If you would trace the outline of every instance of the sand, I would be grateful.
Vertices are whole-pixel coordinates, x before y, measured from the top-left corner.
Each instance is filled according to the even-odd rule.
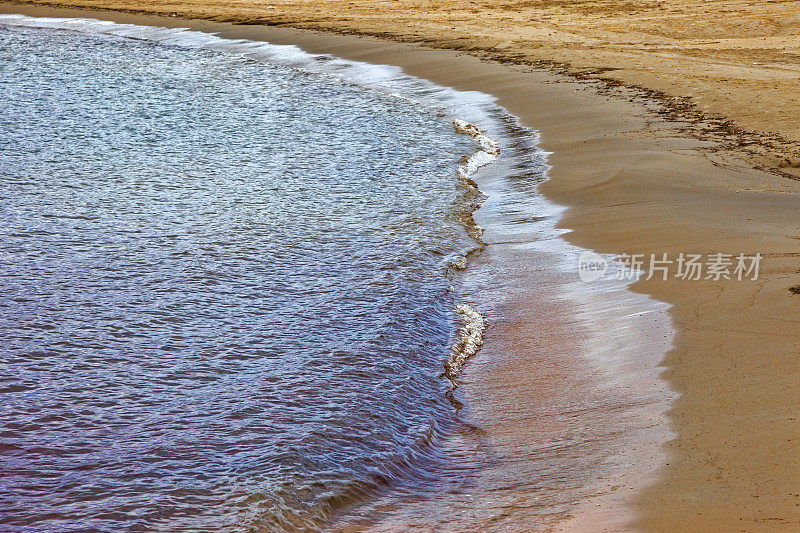
[[[481,48],[476,56],[375,39],[273,28],[3,4],[0,11],[38,16],[87,16],[147,24],[188,26],[225,35],[299,44],[311,52],[329,52],[347,58],[402,66],[408,73],[456,88],[488,92],[529,126],[540,131],[542,146],[550,152],[550,180],[539,188],[551,200],[568,207],[560,223],[572,243],[606,253],[761,253],[764,257],[759,281],[640,281],[632,289],[668,304],[676,333],[662,363],[663,377],[679,397],[670,404],[668,429],[674,433],[656,474],[645,476],[638,466],[565,512],[556,526],[566,530],[743,531],[800,529],[800,466],[795,459],[800,451],[800,325],[800,298],[787,289],[799,283],[800,233],[798,182],[791,178],[792,167],[768,168],[765,163],[784,161],[798,135],[796,76],[796,3],[676,2],[627,2],[616,7],[604,2],[524,2],[507,10],[476,2],[474,10],[454,10],[450,2],[377,2],[360,11],[361,2],[324,2],[274,3],[274,11],[243,2],[220,5],[187,2],[161,7],[145,2],[78,2],[74,3],[213,18],[291,23],[309,27],[388,35],[404,41],[423,41],[447,48]],[[664,100],[643,98],[640,92],[544,69],[478,60],[485,56],[566,61],[593,70],[611,64],[618,79],[697,98],[697,103],[757,132],[777,131],[782,138],[714,133],[713,124],[660,107]],[[510,303],[514,319],[505,325],[523,347],[541,323],[525,312],[536,304],[533,294]],[[553,377],[570,369],[539,371],[511,366],[488,391],[521,388],[535,394],[536,375]],[[506,507],[505,529],[524,529],[525,505]],[[621,332],[620,339],[636,342],[636,331]]]

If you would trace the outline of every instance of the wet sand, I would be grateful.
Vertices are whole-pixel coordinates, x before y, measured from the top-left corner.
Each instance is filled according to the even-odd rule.
[[[655,340],[659,328],[651,322],[639,323],[609,304],[581,307],[573,297],[550,305],[533,291],[523,291],[503,309],[503,320],[491,325],[486,335],[512,344],[488,346],[465,370],[465,387],[476,416],[506,451],[520,445],[530,452],[532,438],[562,425],[565,434],[583,432],[598,436],[595,449],[575,448],[573,457],[609,455],[617,467],[603,468],[606,477],[586,481],[551,524],[565,530],[634,529],[669,531],[797,530],[800,525],[800,468],[794,459],[800,450],[797,406],[800,401],[800,328],[797,323],[800,300],[786,289],[798,283],[799,198],[797,182],[779,173],[755,169],[751,155],[686,132],[697,125],[669,121],[656,102],[641,99],[626,88],[613,89],[547,70],[482,61],[473,56],[362,37],[135,15],[1,4],[0,12],[47,16],[85,16],[141,24],[182,26],[238,37],[301,45],[304,49],[369,62],[399,65],[409,73],[447,86],[490,93],[526,125],[540,131],[542,146],[549,152],[550,180],[539,188],[551,200],[567,207],[560,222],[570,243],[605,253],[760,253],[765,256],[758,282],[653,280],[637,282],[632,290],[670,305],[669,313],[676,332],[662,365],[662,375],[678,398],[670,404],[668,425],[659,419],[659,406],[671,396],[661,393],[648,359],[665,347]],[[620,379],[606,380],[593,366],[563,367],[571,352],[584,357],[587,338],[615,338],[607,353],[642,353],[622,360],[639,361]],[[504,500],[501,520],[472,522],[470,526],[514,530],[537,513],[523,470],[517,488],[521,498]],[[588,391],[600,394],[607,403],[565,418],[564,398],[579,398]],[[535,262],[508,266],[511,273],[538,272]],[[634,466],[613,443],[631,443]],[[568,390],[553,383],[567,375],[575,386]],[[604,393],[608,384],[618,385],[619,399]],[[564,354],[564,358],[537,359],[532,354]],[[501,361],[507,353],[523,353],[529,357]],[[671,440],[662,449],[653,446],[668,436]],[[511,462],[505,473],[521,472]],[[559,477],[560,469],[544,474]],[[551,288],[566,281],[552,280]]]

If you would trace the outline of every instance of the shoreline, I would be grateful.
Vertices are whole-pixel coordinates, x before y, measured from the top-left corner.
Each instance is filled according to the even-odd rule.
[[[571,230],[563,237],[572,244],[610,254],[711,251],[762,253],[766,257],[759,283],[640,281],[630,289],[669,304],[678,335],[664,363],[669,384],[682,396],[669,413],[677,438],[668,445],[670,459],[657,480],[638,496],[636,525],[645,529],[702,529],[714,524],[718,529],[774,524],[776,515],[789,527],[800,520],[792,488],[798,468],[790,463],[796,449],[790,443],[798,433],[790,416],[799,394],[800,365],[793,360],[800,346],[800,337],[795,318],[799,302],[785,289],[796,284],[796,241],[799,228],[791,222],[799,204],[796,182],[750,168],[746,162],[708,150],[709,144],[679,135],[680,125],[660,120],[635,101],[598,94],[589,84],[552,73],[482,61],[475,57],[366,38],[274,28],[64,9],[32,7],[3,3],[0,13],[103,18],[140,24],[185,27],[232,37],[299,45],[307,50],[366,62],[400,65],[407,73],[446,86],[495,95],[498,103],[540,133],[542,147],[550,153],[549,181],[538,187],[549,199],[567,207],[559,226]]]
[[[685,123],[684,133],[748,156],[749,165],[787,177],[800,180],[800,133],[797,110],[800,106],[794,82],[800,70],[800,41],[796,36],[797,11],[788,3],[737,3],[735,17],[726,0],[664,0],[660,2],[633,0],[624,4],[594,0],[577,3],[550,1],[469,2],[469,6],[452,0],[423,4],[412,1],[384,2],[309,0],[279,0],[268,6],[247,0],[233,4],[219,4],[211,0],[191,0],[166,5],[146,0],[14,0],[21,5],[92,9],[246,25],[298,28],[345,35],[359,35],[463,52],[488,60],[543,69],[597,85],[598,90],[614,92],[620,84],[628,89],[628,95],[645,104],[657,103],[660,116]]]

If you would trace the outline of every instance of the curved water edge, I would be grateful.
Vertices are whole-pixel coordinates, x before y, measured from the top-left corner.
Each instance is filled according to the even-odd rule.
[[[478,170],[496,161],[501,153],[499,144],[476,125],[457,119],[452,121],[457,133],[474,138],[479,149],[464,158],[458,169],[458,177],[474,192],[471,205],[464,214],[463,221],[468,233],[479,243],[479,247],[466,256],[451,264],[456,270],[466,270],[468,257],[481,250],[485,245],[481,238],[483,230],[475,221],[474,214],[484,199],[481,195],[478,185],[472,178]],[[455,312],[460,322],[459,337],[451,346],[450,353],[444,364],[446,377],[450,380],[452,390],[458,387],[457,379],[464,364],[479,351],[483,343],[483,335],[486,328],[486,321],[484,316],[467,303],[456,305]],[[453,400],[456,407],[461,406],[457,400]]]
[[[530,287],[512,287],[501,293],[481,291],[482,286],[503,282],[480,270],[492,267],[466,261],[486,246],[499,248],[511,243],[517,252],[536,253],[554,259],[546,267],[567,274],[575,274],[575,259],[582,250],[567,244],[561,237],[563,230],[556,229],[563,209],[553,205],[536,192],[536,185],[546,178],[546,155],[538,148],[536,133],[521,127],[516,119],[496,104],[493,97],[482,93],[458,91],[405,75],[400,68],[353,62],[326,55],[309,54],[294,46],[282,46],[242,40],[228,40],[198,31],[126,25],[87,19],[36,19],[20,16],[0,16],[0,24],[63,29],[159,42],[165,45],[221,51],[277,64],[355,84],[399,98],[410,100],[435,110],[452,122],[456,131],[475,139],[477,150],[462,160],[457,174],[468,190],[462,200],[461,221],[478,245],[450,259],[452,270],[478,271],[474,290],[453,288],[460,302],[452,312],[461,325],[444,362],[446,376],[455,388],[469,358],[475,355],[487,339],[482,338],[488,325],[481,311],[492,319],[508,300],[512,300]],[[597,319],[609,306],[620,311],[618,319],[629,322],[616,331],[632,336],[641,314],[664,313],[663,305],[627,291],[625,281],[587,286],[571,280],[558,286],[566,289],[562,297],[580,305],[580,318],[593,333],[593,338],[587,341],[587,358],[605,372],[629,372],[625,367],[638,355],[620,351],[619,341],[608,340],[609,331],[597,325]],[[425,472],[413,466],[419,455],[426,455],[436,440],[437,427],[431,426],[419,442],[419,449],[410,450],[407,457],[399,457],[369,486],[357,486],[345,494],[333,494],[322,513],[309,521],[292,516],[260,523],[265,527],[320,525],[331,519],[346,515],[353,507],[393,489],[397,482],[391,477],[426,476]],[[649,393],[670,398],[664,384],[651,374]],[[668,342],[651,349],[650,363],[668,346]],[[473,476],[472,488],[481,488],[479,476]],[[403,511],[389,511],[388,515],[403,516]],[[662,443],[665,435],[659,435],[657,441]],[[653,452],[652,442],[646,452]],[[434,484],[434,478],[423,482]]]
[[[493,98],[482,93],[458,91],[404,74],[401,68],[384,65],[374,65],[346,60],[325,54],[310,54],[293,45],[281,45],[243,40],[224,39],[211,34],[180,28],[173,29],[123,24],[93,19],[34,18],[21,15],[0,15],[0,24],[59,29],[104,34],[133,39],[141,39],[169,45],[212,50],[241,55],[320,75],[331,76],[343,81],[387,93],[394,97],[410,99],[450,118],[456,133],[472,138],[478,147],[473,153],[464,155],[457,169],[458,177],[469,190],[461,212],[462,224],[478,245],[450,261],[450,266],[455,270],[466,269],[468,258],[481,250],[483,244],[480,239],[483,230],[475,223],[473,215],[483,199],[474,177],[476,172],[497,160],[501,150],[500,145],[487,130],[491,129],[500,134],[505,126],[498,124],[497,116],[511,117],[496,105]],[[460,368],[467,359],[476,353],[481,344],[480,337],[485,326],[478,328],[475,318],[469,318],[470,325],[460,329],[461,337],[455,341],[444,363],[446,374],[453,384]],[[460,322],[479,313],[464,302],[452,310]],[[464,308],[472,309],[465,315]],[[477,331],[478,339],[473,338]]]

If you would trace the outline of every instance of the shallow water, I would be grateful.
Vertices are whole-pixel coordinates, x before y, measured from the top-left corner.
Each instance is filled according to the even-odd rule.
[[[664,404],[652,367],[665,347],[648,342],[646,330],[668,339],[662,308],[618,282],[588,286],[576,281],[575,261],[581,250],[564,243],[558,225],[562,212],[537,193],[547,168],[536,138],[485,94],[455,91],[404,75],[399,69],[304,53],[299,48],[223,39],[201,32],[117,24],[86,19],[38,19],[0,15],[0,222],[0,424],[0,529],[7,530],[381,530],[545,530],[569,516],[620,475],[630,475],[630,456],[645,453],[649,469],[658,466],[652,437],[641,447],[642,425],[663,425],[647,410]],[[473,320],[458,332],[460,318]]]
[[[464,428],[448,398],[442,365],[456,330],[450,263],[476,247],[462,220],[476,194],[458,178],[458,161],[476,148],[472,139],[456,133],[448,117],[418,102],[240,55],[91,33],[0,24],[0,181],[0,337],[0,393],[0,521],[3,530],[153,529],[217,530],[256,526],[270,528],[315,527],[337,512],[392,486],[439,484],[442,470],[453,466],[438,442]]]

